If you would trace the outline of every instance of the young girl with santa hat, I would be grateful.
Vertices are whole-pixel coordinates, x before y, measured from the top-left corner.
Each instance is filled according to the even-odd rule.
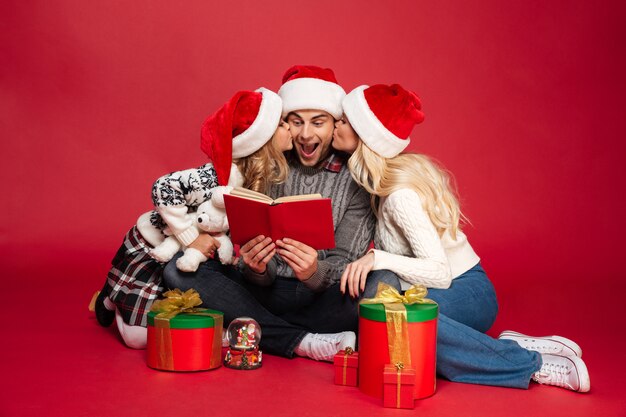
[[[398,274],[397,290],[404,290],[415,284],[422,284],[430,288],[428,296],[439,304],[437,355],[437,372],[448,379],[460,382],[522,388],[528,388],[530,380],[586,393],[590,388],[590,378],[579,346],[571,340],[558,336],[532,337],[509,331],[503,332],[497,340],[485,334],[494,321],[498,308],[494,289],[459,224],[462,217],[458,201],[450,187],[449,176],[427,156],[402,152],[410,142],[409,135],[415,125],[424,121],[420,102],[416,94],[396,85],[359,86],[343,99],[344,117],[336,123],[333,147],[351,154],[348,164],[353,178],[370,193],[378,221],[375,236],[375,247],[360,259],[348,265],[341,278],[341,290],[356,297],[363,291],[369,271],[387,269]]]
[[[212,189],[218,186],[240,186],[260,192],[266,192],[270,185],[280,183],[286,178],[288,167],[283,152],[292,148],[292,140],[288,124],[281,121],[282,101],[277,94],[264,88],[253,91],[239,91],[217,111],[206,119],[201,128],[201,149],[209,156],[210,162],[198,168],[174,172],[157,179],[153,186],[152,195],[155,210],[148,216],[142,216],[126,235],[122,244],[114,258],[104,286],[96,301],[95,309],[98,322],[107,328],[115,321],[126,346],[139,349],[145,348],[147,333],[147,315],[153,302],[162,292],[162,274],[165,264],[151,256],[151,250],[162,241],[165,234],[174,236],[182,245],[195,248],[209,258],[217,248],[217,241],[208,234],[200,234],[194,225],[189,214],[202,203],[210,199]]]

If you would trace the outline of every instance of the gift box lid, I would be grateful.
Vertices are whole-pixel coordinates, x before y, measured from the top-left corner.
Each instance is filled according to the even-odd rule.
[[[384,366],[383,377],[383,384],[397,384],[398,378],[398,372],[396,366],[392,364],[388,364]],[[416,373],[415,368],[411,367],[404,367],[401,372],[400,379],[401,384],[406,385],[414,385]]]
[[[346,359],[346,355],[344,350],[340,350],[334,357],[334,365],[343,367]],[[347,367],[358,367],[358,352],[353,352],[347,355]]]
[[[407,313],[407,322],[422,322],[436,319],[438,314],[438,306],[436,303],[428,304],[410,304],[405,306]],[[359,304],[359,312],[360,316],[374,321],[385,322],[386,318],[385,309],[383,304]]]
[[[201,314],[187,313],[181,313],[169,320],[170,328],[181,329],[186,329],[209,328],[215,326],[215,321],[213,317]],[[149,326],[154,326],[155,316],[159,313],[155,312],[149,312],[147,318],[147,322]],[[215,310],[208,309],[204,309],[199,313],[213,314],[223,316],[223,313]]]

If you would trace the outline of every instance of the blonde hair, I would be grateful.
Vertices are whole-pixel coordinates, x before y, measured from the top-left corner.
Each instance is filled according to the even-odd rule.
[[[398,155],[392,158],[385,158],[378,155],[363,143],[359,141],[357,148],[350,158],[348,164],[351,174],[355,181],[372,195],[372,206],[377,215],[377,203],[380,197],[385,197],[398,190],[408,188],[418,193],[422,201],[423,207],[441,237],[447,229],[454,240],[456,235],[459,228],[460,220],[467,221],[461,212],[451,175],[444,169],[428,157],[424,155],[407,153]]]
[[[243,187],[257,192],[266,193],[272,184],[278,184],[284,182],[288,173],[288,165],[285,156],[278,148],[274,142],[274,136],[272,139],[251,155],[238,159],[235,163],[242,174],[244,178],[244,182]]]

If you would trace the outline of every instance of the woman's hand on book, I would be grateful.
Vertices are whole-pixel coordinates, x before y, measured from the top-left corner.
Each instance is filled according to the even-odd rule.
[[[317,271],[318,265],[318,252],[314,248],[292,239],[285,238],[285,239],[275,241],[279,248],[278,253],[292,269],[297,279],[301,281],[304,281],[308,279]]]
[[[240,248],[240,254],[247,267],[257,274],[263,274],[265,271],[268,263],[276,253],[276,245],[272,242],[271,238],[260,235],[249,241]]]
[[[367,277],[374,265],[374,253],[370,252],[357,260],[347,265],[342,275],[340,283],[340,290],[344,295],[347,289],[349,293],[353,298],[359,297],[360,292],[364,292]]]

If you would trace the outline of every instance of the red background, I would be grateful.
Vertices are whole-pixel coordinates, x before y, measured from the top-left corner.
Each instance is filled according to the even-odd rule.
[[[361,84],[398,83],[419,93],[427,120],[413,131],[411,149],[434,156],[456,175],[463,209],[473,224],[465,229],[498,291],[502,310],[495,328],[510,327],[529,332],[563,333],[580,341],[599,377],[612,346],[602,338],[625,341],[614,329],[623,328],[619,296],[626,287],[619,261],[623,253],[625,168],[625,7],[621,1],[463,1],[431,2],[408,0],[391,2],[271,1],[206,2],[134,1],[85,2],[4,1],[0,6],[0,123],[2,138],[3,203],[0,241],[3,263],[10,268],[2,279],[6,289],[35,289],[34,302],[45,305],[54,297],[73,300],[77,310],[103,282],[109,262],[127,229],[151,206],[150,191],[153,180],[170,171],[198,166],[206,160],[199,148],[200,122],[238,89],[279,88],[283,71],[293,64],[312,64],[331,67],[347,91]],[[58,308],[65,314],[76,314],[72,308]]]

